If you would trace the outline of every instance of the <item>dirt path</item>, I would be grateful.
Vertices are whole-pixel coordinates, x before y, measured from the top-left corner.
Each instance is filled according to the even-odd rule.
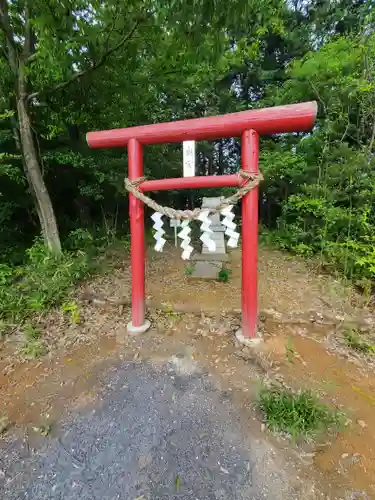
[[[101,307],[90,304],[81,304],[82,325],[71,325],[62,314],[54,313],[42,321],[46,339],[51,347],[50,356],[42,360],[20,364],[13,360],[17,342],[8,342],[2,349],[0,384],[1,410],[5,411],[12,425],[5,441],[15,432],[24,437],[25,443],[39,442],[41,438],[35,430],[42,428],[45,420],[52,421],[52,429],[58,428],[61,416],[68,412],[86,410],[97,405],[100,394],[101,374],[119,360],[165,362],[174,356],[182,354],[198,363],[202,370],[209,373],[221,391],[227,391],[252,439],[257,439],[271,448],[289,475],[291,484],[304,477],[304,490],[299,492],[300,498],[375,498],[375,435],[372,431],[371,417],[375,403],[375,378],[364,360],[353,356],[337,343],[338,325],[347,317],[371,324],[371,313],[363,307],[363,300],[351,290],[330,277],[315,274],[303,264],[277,251],[262,249],[260,259],[260,307],[263,311],[265,343],[257,353],[236,346],[232,335],[239,325],[239,316],[224,312],[240,308],[240,252],[232,252],[230,266],[233,271],[229,283],[198,282],[189,280],[184,274],[184,263],[174,249],[161,255],[150,254],[147,270],[147,295],[150,300],[164,305],[167,312],[152,311],[154,329],[141,339],[129,339],[124,331],[130,313],[127,307],[108,305]],[[317,391],[327,400],[346,411],[348,424],[332,442],[297,448],[264,432],[253,404],[259,384],[264,377],[276,378],[293,387],[309,387]],[[120,260],[110,276],[97,278],[89,287],[98,295],[121,299],[129,297],[130,273],[127,260]],[[173,304],[189,304],[211,314],[173,314]],[[292,359],[286,355],[286,345],[294,352]]]
[[[152,500],[171,498],[282,500],[286,499],[315,498],[315,487],[310,478],[303,485],[297,478],[302,469],[296,466],[294,458],[274,447],[260,432],[256,422],[231,394],[232,389],[226,391],[207,363],[200,360],[208,353],[201,338],[196,344],[186,337],[167,342],[155,332],[150,332],[148,340],[136,339],[123,345],[99,342],[94,359],[81,348],[73,352],[69,362],[75,361],[73,371],[61,369],[67,359],[56,360],[54,368],[43,362],[42,374],[50,373],[48,379],[40,380],[29,389],[29,398],[33,400],[33,409],[22,417],[27,434],[10,432],[0,444],[2,499],[7,500],[31,498],[38,500],[64,498],[95,500],[122,498]],[[42,427],[40,414],[48,411],[52,432],[46,437],[40,437],[34,430]],[[82,375],[88,372],[89,376],[81,379]]]

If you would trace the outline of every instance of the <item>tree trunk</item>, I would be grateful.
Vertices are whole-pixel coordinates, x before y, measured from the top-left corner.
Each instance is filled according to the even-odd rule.
[[[41,226],[42,233],[46,244],[52,253],[57,254],[61,254],[61,244],[55,216],[51,201],[40,168],[38,156],[35,147],[30,118],[28,112],[26,100],[27,96],[27,90],[26,69],[24,63],[24,57],[30,56],[33,35],[29,18],[30,14],[31,1],[26,2],[25,21],[26,32],[25,35],[25,44],[21,57],[9,17],[8,9],[9,5],[8,0],[0,0],[0,27],[6,40],[7,48],[7,59],[14,77],[15,92],[17,101],[17,107],[19,126],[19,140],[22,151],[23,160],[29,185],[35,197],[36,207]]]
[[[17,105],[19,124],[21,146],[29,183],[35,197],[37,211],[45,243],[52,253],[57,254],[61,254],[61,244],[56,219],[50,197],[41,172],[38,156],[36,152],[30,119],[22,91],[20,96],[17,101]]]

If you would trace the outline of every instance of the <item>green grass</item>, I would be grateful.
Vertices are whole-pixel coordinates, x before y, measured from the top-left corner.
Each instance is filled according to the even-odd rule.
[[[30,359],[36,359],[43,356],[48,353],[48,348],[46,344],[41,339],[42,333],[40,329],[31,324],[24,324],[23,330],[25,341],[22,347],[21,352],[24,357]]]
[[[297,392],[287,389],[275,386],[270,388],[264,388],[260,391],[258,404],[265,418],[266,424],[272,431],[289,435],[294,439],[303,438],[313,438],[318,434],[333,428],[338,428],[342,420],[342,416],[339,412],[335,411],[319,401],[317,397],[310,391],[305,390]]]
[[[41,332],[40,329],[31,324],[25,324],[23,330],[24,336],[26,341],[29,342],[39,340],[41,336]]]
[[[370,355],[375,355],[375,345],[364,338],[363,334],[356,329],[352,328],[348,328],[343,331],[343,335],[346,345],[350,348],[363,354]]]
[[[119,261],[123,261],[125,253],[129,251],[130,245],[129,234],[120,239],[107,234],[105,238],[99,234],[92,235],[84,229],[71,232],[69,236],[64,242],[64,247],[70,249],[65,251],[59,256],[55,256],[48,252],[44,244],[38,239],[31,248],[27,249],[22,264],[14,265],[10,262],[0,262],[0,339],[13,331],[22,328],[25,340],[22,350],[25,357],[37,358],[46,352],[48,348],[41,338],[41,332],[32,325],[34,320],[52,309],[60,307],[62,312],[69,318],[72,324],[78,324],[82,321],[79,305],[72,297],[75,286],[82,280],[94,274],[100,274],[110,273]]]
[[[285,346],[285,356],[286,360],[290,363],[293,363],[296,355],[296,351],[294,349],[292,345],[292,339],[290,336],[287,343]]]
[[[21,351],[23,356],[28,359],[37,359],[43,356],[48,353],[48,348],[46,344],[42,341],[40,340],[34,340],[32,341],[27,341],[23,346]]]

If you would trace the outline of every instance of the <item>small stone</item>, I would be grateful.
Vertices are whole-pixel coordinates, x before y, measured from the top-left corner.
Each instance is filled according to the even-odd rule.
[[[264,432],[266,427],[267,426],[263,423],[262,422],[261,426],[260,430],[261,428],[261,432]]]
[[[357,420],[358,425],[362,428],[366,428],[367,426],[367,424],[362,420]]]
[[[345,459],[349,457],[349,453],[343,453],[341,456],[342,459]]]
[[[102,307],[106,306],[108,302],[106,300],[97,298],[94,298],[92,301],[93,306]]]
[[[314,322],[318,322],[318,323],[323,321],[324,320],[324,316],[320,313],[316,311],[313,311],[310,316],[310,321],[314,323]]]
[[[277,320],[282,319],[282,314],[271,308],[269,309],[264,309],[261,311],[260,312],[260,317],[264,319],[262,320],[272,319]]]
[[[10,424],[10,422],[7,416],[5,415],[0,418],[0,434],[4,433],[8,428]]]

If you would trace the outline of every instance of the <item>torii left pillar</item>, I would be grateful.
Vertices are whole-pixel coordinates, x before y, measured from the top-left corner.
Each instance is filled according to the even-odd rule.
[[[133,194],[129,193],[129,207],[131,238],[131,260],[132,282],[132,319],[127,326],[128,333],[132,335],[137,335],[143,333],[149,329],[151,325],[149,321],[145,318],[145,242],[144,219],[144,205],[142,201],[136,198]],[[142,146],[136,138],[130,138],[128,145],[128,170],[130,180],[134,180],[143,176],[143,153]]]

